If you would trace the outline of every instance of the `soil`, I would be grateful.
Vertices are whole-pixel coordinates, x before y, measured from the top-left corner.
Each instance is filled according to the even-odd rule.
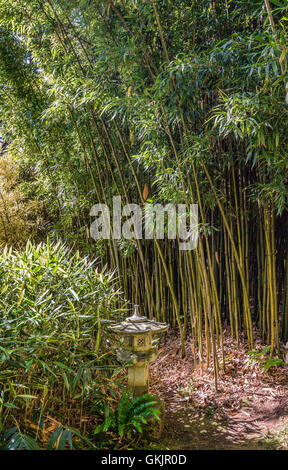
[[[153,443],[154,448],[179,450],[192,449],[251,449],[288,448],[288,366],[272,367],[267,371],[260,367],[268,356],[261,357],[261,361],[251,358],[246,342],[242,339],[239,345],[225,331],[225,368],[221,362],[221,353],[220,348],[218,353],[220,368],[217,393],[215,387],[213,370],[210,365],[203,367],[195,365],[193,359],[193,345],[191,339],[186,342],[186,358],[181,358],[179,339],[171,335],[160,349],[157,360],[150,366],[150,392],[164,399],[166,410],[164,431],[158,444]],[[255,343],[254,349],[261,350],[265,347],[258,338]]]

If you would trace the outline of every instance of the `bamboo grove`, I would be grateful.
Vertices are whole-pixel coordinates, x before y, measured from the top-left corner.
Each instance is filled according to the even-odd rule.
[[[287,216],[288,160],[287,155],[288,126],[287,35],[287,1],[259,1],[111,0],[0,0],[0,84],[1,134],[8,145],[9,155],[18,162],[22,189],[28,198],[41,201],[45,208],[43,234],[59,236],[86,253],[98,256],[101,262],[117,272],[119,284],[130,302],[141,304],[150,317],[169,322],[180,333],[183,356],[187,334],[193,336],[195,361],[214,367],[216,380],[220,365],[225,367],[222,330],[228,326],[238,342],[243,333],[251,349],[256,330],[271,347],[271,355],[279,353],[279,341],[288,338],[288,257]],[[90,207],[97,202],[111,206],[113,195],[121,196],[123,204],[136,202],[143,205],[148,194],[150,203],[198,203],[200,228],[197,250],[180,252],[178,240],[106,240],[94,242],[89,235]]]

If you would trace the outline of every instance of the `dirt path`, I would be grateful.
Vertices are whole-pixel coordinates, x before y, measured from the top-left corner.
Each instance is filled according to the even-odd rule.
[[[287,448],[286,442],[288,438],[287,426],[288,422],[287,410],[282,412],[286,414],[276,418],[269,415],[265,416],[260,416],[256,419],[251,416],[247,411],[243,411],[227,420],[219,420],[212,416],[198,415],[191,407],[187,407],[183,410],[174,412],[170,411],[166,414],[165,427],[160,443],[155,446],[159,449],[188,450],[222,449],[255,450],[259,450],[279,448]]]
[[[247,428],[245,433],[239,433],[239,429],[224,421],[220,422],[211,418],[203,416],[201,417],[195,417],[189,408],[182,412],[170,413],[166,418],[165,430],[162,436],[160,445],[161,449],[186,450],[223,450],[236,449],[241,450],[250,449],[259,450],[264,448],[263,443],[263,435],[256,433],[254,429],[249,430],[247,434]]]
[[[199,449],[259,449],[288,448],[288,367],[274,368],[267,372],[260,369],[259,363],[250,361],[245,342],[239,349],[231,338],[227,335],[226,342],[226,355],[228,359],[225,368],[220,374],[217,394],[215,390],[212,369],[203,370],[195,369],[193,365],[193,360],[188,343],[187,356],[184,360],[179,357],[178,339],[171,337],[160,351],[158,361],[151,367],[151,392],[161,396],[165,402],[166,410],[165,426],[161,441],[153,448],[178,450]]]

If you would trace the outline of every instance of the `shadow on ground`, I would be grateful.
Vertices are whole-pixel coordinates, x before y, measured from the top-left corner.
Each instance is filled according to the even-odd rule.
[[[233,425],[230,421],[229,425],[223,421],[220,422],[212,417],[201,416],[193,417],[193,411],[188,408],[183,410],[178,410],[174,413],[170,411],[165,420],[165,427],[159,443],[152,444],[154,449],[169,450],[258,450],[262,450],[266,449],[264,435],[256,429],[245,429],[245,438],[239,431],[239,422],[233,430]]]

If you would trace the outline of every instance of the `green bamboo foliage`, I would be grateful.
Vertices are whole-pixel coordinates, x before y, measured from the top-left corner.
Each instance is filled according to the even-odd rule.
[[[285,79],[287,73],[285,7],[273,9],[268,1],[243,3],[223,0],[209,4],[203,1],[99,1],[88,2],[41,0],[23,0],[20,8],[16,0],[0,1],[0,29],[1,133],[9,142],[9,154],[18,160],[23,176],[23,190],[40,198],[47,209],[48,226],[51,233],[59,235],[117,271],[119,287],[131,303],[140,303],[151,318],[168,322],[180,333],[181,351],[184,357],[186,337],[192,335],[194,361],[214,368],[216,389],[218,373],[225,365],[223,329],[229,326],[231,334],[239,344],[242,331],[252,349],[256,326],[271,348],[271,354],[279,351],[279,338],[287,339],[288,329],[288,250],[287,235],[283,228],[287,222],[287,115]],[[113,195],[121,196],[123,205],[136,202],[144,206],[143,188],[149,186],[148,202],[199,204],[199,244],[193,252],[181,252],[178,240],[112,240],[94,242],[89,233],[91,205],[100,202],[112,207]]]

